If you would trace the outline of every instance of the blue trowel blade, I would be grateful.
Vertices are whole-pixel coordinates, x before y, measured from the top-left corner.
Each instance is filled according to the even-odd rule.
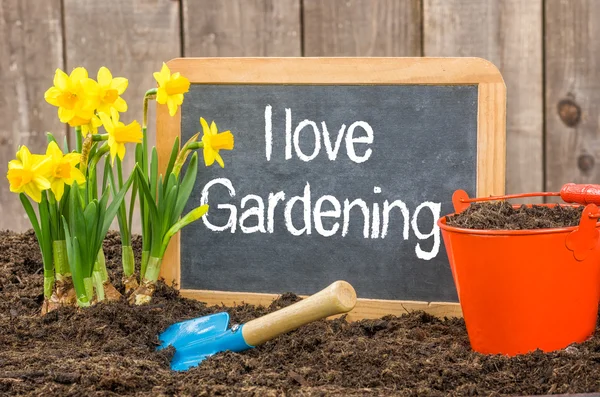
[[[253,348],[253,346],[248,345],[243,338],[242,330],[243,325],[235,330],[226,330],[217,335],[214,335],[193,341],[184,346],[177,348],[171,362],[171,369],[179,371],[184,371],[192,367],[197,365],[206,358],[220,352],[229,351],[238,352]]]
[[[161,342],[162,342],[158,349],[159,350],[172,346],[178,349],[185,346],[190,343],[199,339],[203,339],[212,337],[222,333],[227,330],[229,322],[229,315],[226,311],[220,313],[214,314],[180,322],[170,326],[158,336]]]
[[[162,343],[158,350],[171,346],[175,347],[175,353],[171,362],[171,369],[178,371],[184,371],[199,364],[203,360],[212,355],[226,350],[237,352],[249,349],[253,347],[245,343],[242,332],[243,325],[234,330],[228,329],[229,317],[228,313],[224,312],[174,324],[165,330],[159,337]]]

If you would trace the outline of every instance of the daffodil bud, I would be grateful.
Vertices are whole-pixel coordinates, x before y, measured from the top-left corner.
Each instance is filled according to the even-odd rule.
[[[190,152],[199,148],[203,147],[203,142],[197,142],[197,139],[200,133],[197,133],[190,138],[179,152],[173,167],[172,173],[177,176],[178,176]]]

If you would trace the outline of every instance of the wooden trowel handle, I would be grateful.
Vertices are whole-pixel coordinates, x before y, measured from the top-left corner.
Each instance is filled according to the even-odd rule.
[[[348,312],[354,308],[356,301],[356,294],[354,288],[348,283],[344,281],[336,281],[318,293],[277,311],[250,321],[243,326],[242,333],[246,343],[252,346],[257,346],[280,335],[317,320],[334,315]]]

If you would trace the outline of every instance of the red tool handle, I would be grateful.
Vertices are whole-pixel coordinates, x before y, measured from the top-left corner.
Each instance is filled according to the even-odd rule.
[[[592,184],[582,184],[568,183],[563,186],[560,192],[560,196],[562,200],[568,203],[575,203],[583,205],[592,204],[600,205],[600,185]]]

